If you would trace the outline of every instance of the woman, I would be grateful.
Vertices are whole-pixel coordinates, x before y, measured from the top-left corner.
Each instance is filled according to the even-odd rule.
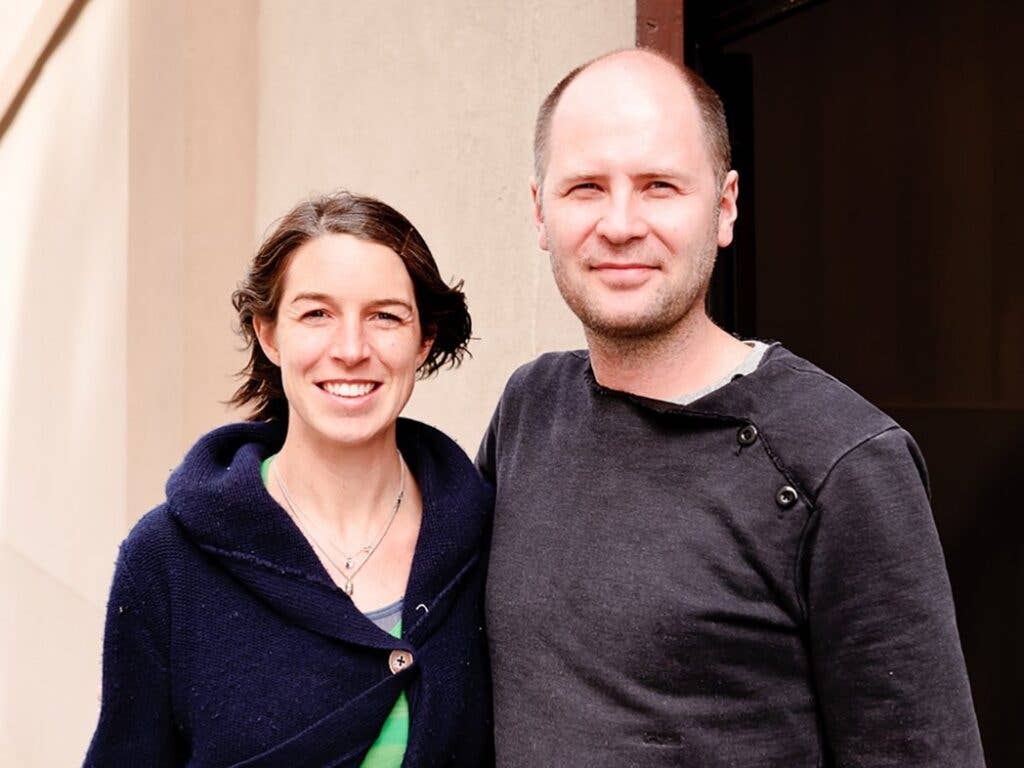
[[[167,502],[143,517],[122,545],[112,588],[105,634],[102,710],[85,764],[99,766],[480,766],[491,762],[490,689],[481,612],[483,561],[492,505],[490,493],[461,449],[440,432],[400,416],[417,378],[462,361],[471,325],[461,290],[445,285],[423,238],[401,214],[377,200],[341,193],[296,205],[262,246],[233,300],[251,356],[233,403],[254,407],[250,422],[219,428],[199,440],[167,483]]]

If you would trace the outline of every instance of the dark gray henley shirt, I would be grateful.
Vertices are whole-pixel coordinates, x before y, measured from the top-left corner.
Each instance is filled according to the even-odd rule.
[[[481,447],[477,464],[496,485],[497,501],[486,605],[494,684],[497,762],[502,768],[670,766],[816,768],[822,766],[919,766],[971,768],[984,765],[944,562],[931,513],[923,461],[911,437],[884,414],[814,366],[775,344],[754,371],[684,406],[608,390],[595,382],[586,353],[547,354],[512,375]]]

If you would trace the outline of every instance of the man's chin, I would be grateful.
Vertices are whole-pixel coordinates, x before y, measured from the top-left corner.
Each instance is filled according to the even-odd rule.
[[[631,341],[648,343],[672,334],[684,324],[695,308],[704,306],[702,300],[696,298],[692,301],[668,305],[647,303],[643,306],[583,303],[576,304],[570,303],[570,307],[583,325],[588,337],[615,342]]]
[[[653,316],[641,314],[601,314],[591,313],[585,317],[579,316],[588,334],[603,339],[620,341],[633,340],[646,340],[666,334],[679,324],[681,318],[661,315]]]

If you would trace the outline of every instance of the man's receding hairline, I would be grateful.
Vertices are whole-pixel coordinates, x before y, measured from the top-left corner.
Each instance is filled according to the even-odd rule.
[[[622,48],[607,52],[587,61],[570,71],[549,94],[541,108],[542,114],[546,105],[549,110],[543,123],[545,129],[543,136],[534,135],[535,161],[534,175],[538,190],[542,187],[550,160],[550,139],[556,114],[566,92],[580,77],[595,66],[616,58],[633,58],[653,64],[661,64],[670,69],[684,88],[698,112],[698,120],[701,133],[714,166],[718,165],[714,143],[699,95],[696,84],[692,79],[696,74],[691,72],[669,57],[654,49],[643,47]],[[551,103],[547,103],[551,97],[555,97]],[[537,126],[540,127],[540,114]],[[543,160],[543,168],[539,161]],[[726,172],[729,164],[727,159]],[[716,167],[715,174],[719,175]]]
[[[596,65],[602,64],[616,58],[629,59],[634,59],[660,65],[670,70],[692,95],[692,88],[682,68],[672,59],[661,53],[649,48],[624,48],[607,52],[582,64],[573,79],[573,83],[581,75],[590,70]],[[569,90],[567,85],[565,90]]]
[[[547,137],[549,143],[553,125],[559,107],[563,101],[567,92],[586,74],[596,66],[603,64],[614,58],[635,58],[641,60],[646,60],[660,63],[670,70],[691,100],[691,104],[696,107],[699,115],[700,111],[695,91],[692,85],[688,80],[686,75],[674,61],[652,50],[641,48],[631,48],[609,52],[583,64],[559,94],[553,106],[548,124]],[[704,133],[703,117],[699,116],[702,133]]]

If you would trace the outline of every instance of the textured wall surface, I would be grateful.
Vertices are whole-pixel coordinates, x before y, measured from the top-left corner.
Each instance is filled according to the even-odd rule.
[[[403,211],[422,230],[445,275],[464,279],[478,339],[464,367],[419,385],[407,413],[449,431],[472,455],[509,372],[543,350],[582,345],[582,333],[558,296],[534,234],[528,190],[533,115],[543,96],[569,68],[597,53],[633,44],[635,4],[632,0],[534,1],[513,4],[452,2],[356,4],[315,1],[87,0],[0,140],[0,445],[0,766],[78,765],[96,721],[103,611],[117,545],[134,521],[163,497],[163,483],[195,436],[236,416],[224,404],[241,363],[228,299],[263,231],[303,195],[341,187],[378,196]],[[16,7],[0,0],[0,71],[41,0]]]
[[[4,624],[0,645],[0,765],[49,766],[75,764],[95,720],[103,610],[116,544],[125,533],[126,426],[125,422],[127,213],[127,80],[126,9],[123,0],[90,3],[47,65],[0,143],[0,435],[0,609]]]
[[[555,290],[546,255],[537,249],[529,196],[532,130],[536,109],[549,89],[574,65],[606,50],[633,45],[636,3],[608,0],[501,3],[454,2],[410,4],[393,0],[370,4],[264,2],[260,17],[259,167],[257,220],[263,227],[308,193],[341,187],[376,196],[400,209],[422,231],[444,274],[463,278],[478,341],[470,346],[473,357],[458,371],[445,371],[418,386],[407,413],[443,428],[473,454],[509,372],[543,350],[583,346],[582,333]]]

